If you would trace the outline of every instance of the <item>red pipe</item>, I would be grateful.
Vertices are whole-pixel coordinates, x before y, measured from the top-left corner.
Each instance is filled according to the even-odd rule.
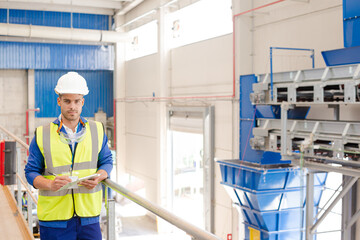
[[[147,97],[127,98],[122,98],[118,100],[159,100],[180,99],[194,99],[215,98],[235,98],[236,88],[235,64],[235,18],[242,15],[273,5],[282,2],[287,1],[285,0],[278,0],[273,2],[242,12],[235,15],[233,15],[233,88],[232,95],[218,96],[192,96],[172,97]]]
[[[27,145],[29,145],[29,112],[32,111],[39,112],[40,110],[40,108],[35,108],[37,109],[27,109],[26,112],[26,135],[25,133],[26,141]],[[27,156],[29,155],[29,151],[27,151]]]
[[[285,1],[287,0],[278,0],[258,7],[248,10],[245,11],[237,14],[235,16],[234,14],[234,18],[239,16],[251,12],[267,7],[281,2]]]

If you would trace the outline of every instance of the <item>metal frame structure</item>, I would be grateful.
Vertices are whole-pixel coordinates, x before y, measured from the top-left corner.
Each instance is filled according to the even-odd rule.
[[[360,65],[347,65],[325,68],[283,72],[273,74],[273,84],[271,84],[270,74],[258,75],[258,83],[253,84],[253,92],[250,96],[251,102],[256,105],[281,105],[281,119],[273,119],[257,118],[257,126],[253,130],[254,137],[249,141],[253,149],[275,152],[280,152],[283,160],[292,160],[292,164],[310,169],[305,177],[307,182],[306,193],[306,240],[313,239],[318,227],[328,215],[339,201],[344,198],[344,201],[351,202],[349,194],[353,192],[360,174],[360,122],[345,122],[339,121],[339,106],[349,104],[360,104]],[[326,209],[323,209],[314,217],[314,207],[312,203],[314,194],[314,173],[319,171],[337,172],[346,176],[341,187],[333,201],[326,204]],[[288,119],[288,112],[300,106],[309,106],[319,104],[334,108],[335,121],[320,121]],[[342,239],[350,240],[353,234],[351,229],[360,216],[360,210],[354,212],[354,201],[351,206],[343,205],[342,230]],[[272,99],[272,89],[274,94]]]
[[[277,47],[270,47],[270,70],[271,84],[270,82],[271,88],[271,100],[273,100],[273,50],[284,50],[301,51],[310,51],[311,53],[310,57],[312,60],[312,68],[316,67],[315,66],[315,58],[314,54],[315,50],[313,49],[295,48]]]
[[[269,74],[258,75],[258,83],[253,85],[253,90],[255,92],[250,95],[251,102],[254,104],[264,104],[279,105],[283,102],[299,105],[320,104],[334,104],[332,105],[360,103],[359,91],[360,77],[360,64],[358,65],[353,65],[339,66],[323,68],[274,73],[273,74],[273,99],[271,99],[271,75]]]

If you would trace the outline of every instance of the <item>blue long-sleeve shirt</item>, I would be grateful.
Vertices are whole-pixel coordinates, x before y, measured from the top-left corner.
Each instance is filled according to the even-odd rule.
[[[28,161],[27,165],[25,167],[25,175],[28,182],[30,184],[33,186],[33,182],[36,177],[43,174],[45,169],[45,163],[44,158],[37,144],[35,136],[32,140],[30,145]],[[106,171],[109,177],[113,166],[112,154],[109,149],[107,144],[108,139],[105,133],[102,146],[98,156],[98,170],[102,169]],[[47,227],[66,228],[68,221],[51,221],[47,222],[43,221],[39,221],[39,225]],[[81,218],[81,224],[86,225],[95,223],[99,222],[99,217],[91,217],[89,218]],[[79,123],[77,129],[78,133],[82,129],[83,125]],[[52,123],[59,125],[60,123],[59,119],[57,119]],[[66,133],[64,126],[59,130]],[[87,120],[81,117],[81,119],[85,124]]]

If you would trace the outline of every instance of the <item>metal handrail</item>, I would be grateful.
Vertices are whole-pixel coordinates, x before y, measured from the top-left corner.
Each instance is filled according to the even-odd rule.
[[[17,142],[21,144],[25,149],[29,150],[29,145],[27,144],[18,137],[12,133],[10,132],[6,129],[0,125],[0,130],[1,130],[7,134],[11,137]]]
[[[37,205],[38,202],[34,195],[33,195],[31,191],[27,186],[27,184],[26,184],[18,173],[16,173],[16,175],[22,184],[25,188],[26,190],[29,194],[33,200],[36,205]]]
[[[109,179],[107,179],[101,182],[106,186],[110,188],[132,201],[143,207],[158,216],[184,231],[195,239],[204,240],[222,240],[213,234],[202,229],[184,220],[167,210],[130,191],[122,186],[116,183]],[[19,138],[10,132],[0,125],[0,130],[2,130],[27,149],[29,149],[29,146]],[[30,191],[26,186],[26,184],[22,181],[21,177],[17,174],[17,175],[21,182],[34,200],[34,202],[37,202],[32,195]]]
[[[21,187],[20,183],[25,187],[26,191],[29,195],[32,198],[28,198],[28,220],[29,228],[32,229],[33,220],[32,215],[32,204],[31,199],[33,200],[35,204],[37,204],[37,200],[27,185],[24,181],[19,174],[20,170],[19,168],[20,166],[20,150],[18,147],[17,152],[17,159],[18,157],[17,163],[18,167],[17,165],[18,170],[16,174],[16,176],[18,179],[18,190],[17,194],[18,208],[21,209]],[[11,137],[17,142],[21,144],[26,150],[29,150],[29,145],[27,144],[18,137],[0,125],[0,130],[1,130]]]
[[[213,234],[202,229],[182,219],[174,214],[163,208],[132,192],[120,185],[109,179],[103,180],[103,184],[117,192],[127,198],[153,213],[158,216],[184,231],[195,239],[206,240],[222,240]]]
[[[29,150],[29,145],[28,145],[23,141],[15,135],[0,125],[0,130],[1,130],[7,134],[11,137],[17,142],[21,144],[26,150]],[[18,173],[16,175],[17,177],[25,188],[28,193],[36,204],[37,204],[37,201],[35,197],[27,186],[26,184]]]

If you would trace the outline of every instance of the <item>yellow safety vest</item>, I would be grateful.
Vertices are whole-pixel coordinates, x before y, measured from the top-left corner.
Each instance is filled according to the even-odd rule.
[[[44,177],[48,179],[53,179],[56,177],[51,174],[62,175],[71,172],[71,176],[77,176],[80,178],[97,172],[98,155],[101,149],[103,142],[104,132],[102,124],[98,122],[90,121],[85,123],[86,132],[85,138],[77,144],[74,154],[74,162],[72,170],[71,169],[73,155],[70,146],[62,142],[58,133],[57,134],[58,125],[50,122],[50,125],[38,127],[36,130],[36,138],[37,144],[45,160],[45,168]],[[54,221],[71,219],[75,214],[80,217],[94,217],[100,215],[102,198],[102,189],[100,183],[94,189],[90,190],[83,186],[73,189],[62,190],[57,192],[45,190],[39,190],[39,196],[37,212],[39,220],[44,221]]]

